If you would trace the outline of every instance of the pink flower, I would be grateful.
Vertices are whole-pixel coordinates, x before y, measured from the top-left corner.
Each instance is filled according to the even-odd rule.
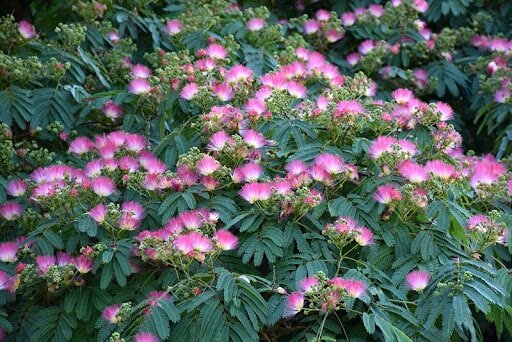
[[[197,163],[196,167],[199,174],[207,176],[212,174],[216,171],[221,167],[221,164],[214,158],[210,156],[206,155],[204,155]]]
[[[224,102],[232,99],[234,95],[232,88],[227,84],[221,83],[220,83],[213,86],[212,89],[214,93],[219,99],[220,100]]]
[[[202,234],[197,232],[192,232],[180,236],[172,242],[175,249],[179,251],[183,254],[189,256],[194,256],[194,252],[202,253],[206,253],[212,250],[212,243],[210,239]]]
[[[172,36],[173,36],[181,32],[183,28],[183,25],[181,21],[177,20],[168,20],[166,23],[166,33]]]
[[[454,166],[445,162],[441,160],[431,160],[433,161],[428,161],[425,166],[425,170],[430,173],[434,176],[438,177],[445,181],[456,177],[456,171]]]
[[[288,317],[292,316],[296,314],[302,310],[304,306],[304,295],[300,292],[293,292],[292,294],[288,295],[286,304],[284,310],[283,315],[284,317]]]
[[[370,39],[368,39],[361,42],[358,48],[358,50],[361,55],[365,55],[369,53],[373,50],[375,46],[373,41]]]
[[[66,253],[62,252],[57,252],[56,258],[57,258],[56,264],[59,266],[73,265],[74,263],[74,258],[70,255]]]
[[[377,17],[381,17],[384,13],[384,9],[382,5],[375,4],[371,4],[368,8],[368,12],[373,16],[379,18]]]
[[[304,31],[305,34],[310,35],[316,33],[320,28],[320,23],[317,21],[313,19],[310,19],[305,22],[303,27]]]
[[[35,27],[28,22],[28,21],[23,20],[19,22],[18,30],[22,37],[26,39],[30,39],[36,36],[36,34]]]
[[[155,336],[152,334],[148,332],[138,332],[134,337],[134,342],[159,342],[159,339]]]
[[[251,78],[253,74],[251,69],[247,67],[240,64],[237,64],[232,67],[226,74],[224,78],[226,82],[231,83],[237,83]]]
[[[104,176],[101,176],[96,178],[91,181],[91,186],[95,194],[96,194],[101,197],[105,197],[109,196],[116,191],[116,187],[114,181],[109,178]]]
[[[255,163],[251,162],[243,166],[238,167],[234,169],[233,173],[232,178],[234,182],[254,182],[258,180],[262,174],[263,170],[260,164]]]
[[[336,118],[342,117],[346,115],[358,115],[362,113],[364,109],[363,107],[358,101],[354,100],[349,100],[345,101],[340,101],[337,105],[336,109],[333,115]]]
[[[365,227],[358,227],[354,229],[357,233],[354,239],[358,245],[359,244],[361,246],[365,246],[370,245],[374,243],[373,238],[373,234],[371,230]]]
[[[214,59],[223,59],[227,57],[228,55],[228,51],[223,46],[219,44],[213,43],[208,46],[206,50],[206,54],[210,57]]]
[[[443,102],[438,101],[437,103],[436,101],[436,106],[437,110],[441,113],[441,117],[440,120],[443,121],[447,121],[452,119],[453,117],[453,111],[450,105],[447,104]]]
[[[116,44],[121,38],[118,32],[116,31],[112,31],[107,34],[108,39],[114,44]]]
[[[4,242],[0,243],[0,261],[8,263],[11,263],[17,261],[17,256],[16,256],[19,246],[19,242],[17,239],[16,241],[12,241]]]
[[[261,30],[265,25],[265,20],[261,18],[252,18],[254,19],[250,19],[247,23],[247,27],[249,31],[253,31],[252,32]]]
[[[505,103],[509,100],[511,96],[511,91],[506,88],[502,89],[501,89],[496,92],[494,98],[495,102],[500,103]]]
[[[119,168],[120,169],[129,173],[131,173],[135,172],[139,169],[139,165],[138,161],[134,158],[129,156],[124,156],[120,158],[118,162]]]
[[[379,136],[378,138],[374,140],[368,151],[369,155],[372,159],[376,159],[383,155],[383,154],[387,152],[391,152],[393,144],[396,144],[397,140],[395,138],[387,136]]]
[[[338,41],[344,37],[344,33],[340,31],[336,30],[328,30],[326,33],[326,38],[329,43],[333,43]]]
[[[87,153],[93,150],[95,146],[93,142],[89,138],[85,137],[78,137],[72,141],[69,147],[69,151],[72,153],[80,155]]]
[[[428,174],[424,167],[410,160],[405,160],[398,168],[399,174],[403,177],[408,180],[412,183],[421,183],[429,179]]]
[[[190,100],[194,98],[197,93],[198,93],[199,89],[196,83],[188,83],[188,84],[184,86],[180,94],[181,98],[183,98],[187,100]]]
[[[90,256],[86,255],[80,255],[74,259],[74,264],[76,268],[80,274],[85,274],[91,271],[93,267],[93,260]]]
[[[265,201],[270,199],[272,192],[272,188],[271,184],[267,183],[246,183],[242,188],[240,192],[240,196],[248,202],[252,204],[257,201]]]
[[[291,183],[289,181],[285,180],[276,180],[278,181],[274,181],[272,185],[276,193],[280,195],[286,195],[290,193],[291,193],[292,187]]]
[[[287,82],[286,87],[286,88],[291,96],[295,98],[305,98],[307,95],[307,88],[303,85],[297,82],[296,82],[290,81],[292,82]]]
[[[305,278],[300,281],[300,288],[305,292],[303,293],[307,293],[313,290],[313,288],[319,284],[319,282],[316,276],[312,276]]]
[[[219,131],[219,132],[214,133],[210,138],[208,145],[207,144],[207,149],[211,151],[220,151],[224,148],[226,144],[235,142],[234,141],[229,134],[223,131]]]
[[[118,317],[118,314],[121,308],[121,304],[115,304],[105,308],[102,313],[102,317],[107,321],[113,324],[116,324],[120,322],[120,317]]]
[[[314,165],[321,167],[328,173],[331,175],[338,175],[346,170],[346,166],[344,162],[343,158],[337,155],[326,153],[324,153],[317,156],[314,161]]]
[[[347,62],[350,66],[354,66],[359,62],[360,56],[358,53],[351,53],[346,56],[346,60]]]
[[[295,176],[299,175],[307,170],[307,166],[306,165],[303,161],[299,160],[293,160],[286,165],[285,169],[290,175],[294,175]]]
[[[131,67],[131,74],[132,78],[137,79],[146,79],[150,77],[151,75],[151,69],[144,65],[140,64],[136,64]]]
[[[349,296],[353,298],[358,298],[362,296],[366,291],[366,284],[363,282],[358,280],[350,279],[345,279],[344,286]]]
[[[6,189],[8,194],[11,196],[16,197],[23,196],[26,192],[28,188],[28,186],[24,180],[18,179],[12,179],[8,184]]]
[[[482,214],[478,214],[470,217],[468,220],[466,228],[467,230],[472,231],[476,230],[485,232],[485,229],[481,226],[491,224],[491,220],[486,216]]]
[[[330,19],[331,15],[331,13],[327,10],[323,9],[319,9],[315,14],[315,18],[320,21],[327,21]]]
[[[43,275],[47,273],[50,267],[55,265],[56,263],[56,257],[52,255],[50,255],[42,256],[40,255],[35,257],[36,264]]]
[[[431,277],[428,271],[417,270],[410,273],[406,276],[406,281],[407,285],[411,290],[420,292],[421,291],[426,288],[429,282]]]
[[[226,230],[219,230],[215,232],[214,237],[215,245],[221,250],[231,250],[235,249],[238,245],[238,238],[230,232]]]
[[[129,151],[135,152],[139,152],[144,149],[145,149],[148,144],[145,137],[141,135],[137,134],[127,134],[126,139],[126,144],[125,148]]]
[[[346,27],[354,25],[356,21],[356,15],[352,12],[344,12],[341,17],[342,25]]]
[[[118,218],[117,224],[121,230],[129,230],[129,231],[137,229],[140,224],[140,220],[128,214],[124,213]]]
[[[105,204],[98,204],[98,205],[94,207],[89,210],[89,216],[97,222],[97,223],[101,224],[105,221],[107,213],[107,208]]]
[[[8,221],[12,221],[20,217],[23,210],[23,208],[19,203],[12,201],[5,201],[0,207],[0,216],[1,216]]]
[[[425,13],[428,10],[429,6],[427,1],[425,0],[414,0],[413,5],[417,11],[421,13]]]
[[[139,153],[139,163],[148,173],[153,174],[161,174],[163,173],[167,170],[167,166],[152,153],[148,151],[143,151]]]
[[[244,140],[247,145],[253,148],[260,148],[265,146],[269,143],[268,142],[263,135],[263,134],[254,130],[250,129],[251,130],[246,130],[242,135],[242,136]]]
[[[111,100],[107,100],[109,101],[106,101],[102,108],[102,110],[106,117],[107,117],[113,120],[122,116],[122,107]]]
[[[414,95],[412,91],[408,89],[405,89],[401,88],[396,90],[391,93],[392,98],[399,104],[404,105],[414,98]]]
[[[136,79],[133,79],[130,83],[128,87],[128,91],[133,94],[138,95],[146,94],[150,92],[151,90],[151,85],[146,79],[140,78]]]
[[[9,274],[2,270],[0,270],[0,290],[7,290],[11,292],[14,284],[14,278],[9,275]]]
[[[403,198],[402,197],[401,193],[398,188],[390,184],[385,184],[387,185],[382,185],[378,187],[376,192],[373,197],[377,202],[384,204],[388,204],[394,201],[399,201]]]
[[[121,212],[130,216],[138,220],[144,219],[145,215],[145,211],[143,206],[137,202],[133,201],[128,201],[130,202],[126,202],[122,203],[121,208]]]
[[[506,168],[500,163],[493,160],[484,159],[474,164],[474,172],[470,180],[470,185],[475,189],[477,189],[479,185],[490,185],[498,181],[499,177],[506,173]]]
[[[179,219],[181,223],[185,228],[193,230],[198,229],[203,226],[204,222],[204,218],[198,210],[192,210],[183,212],[179,215]]]

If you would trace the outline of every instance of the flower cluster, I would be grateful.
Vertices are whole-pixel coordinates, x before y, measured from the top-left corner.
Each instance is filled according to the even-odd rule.
[[[362,246],[372,245],[375,241],[373,239],[374,235],[372,231],[366,227],[360,226],[357,223],[352,217],[340,217],[332,224],[327,224],[322,232],[325,235],[330,239],[328,240],[341,250],[348,244],[353,241]]]
[[[150,262],[163,263],[174,267],[181,270],[186,270],[194,260],[211,265],[220,252],[235,249],[238,245],[238,239],[230,231],[215,228],[219,217],[217,213],[209,211],[205,209],[199,209],[190,211],[183,212],[179,215],[170,219],[165,226],[158,230],[152,231],[142,231],[138,234],[136,239],[140,242],[138,248],[142,259]]]
[[[336,277],[329,279],[324,273],[320,272],[315,276],[305,278],[300,281],[300,290],[292,293],[288,295],[284,313],[286,317],[292,316],[302,311],[306,314],[313,312],[329,313],[334,311],[341,310],[345,307],[347,298],[361,298],[366,295],[367,285],[363,281],[355,279]]]

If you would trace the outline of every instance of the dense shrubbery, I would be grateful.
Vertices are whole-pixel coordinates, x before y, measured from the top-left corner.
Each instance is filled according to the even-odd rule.
[[[512,288],[510,236],[512,181],[509,161],[462,152],[462,136],[495,138],[498,158],[504,157],[510,147],[510,43],[508,39],[511,5],[462,1],[393,1],[361,7],[299,2],[270,9],[221,1],[166,1],[134,0],[33,3],[34,25],[7,15],[0,20],[0,147],[1,151],[0,340],[203,341],[353,340],[426,341],[508,339],[512,331]],[[471,143],[484,150],[493,145]]]

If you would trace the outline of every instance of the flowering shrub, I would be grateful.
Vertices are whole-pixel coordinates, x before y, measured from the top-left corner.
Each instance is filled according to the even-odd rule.
[[[220,0],[184,2],[132,1],[122,3],[91,1],[56,4],[63,13],[70,12],[70,22],[52,24],[51,15],[36,11],[36,25],[7,16],[0,20],[0,63],[2,74],[0,97],[2,168],[0,179],[0,340],[115,341],[254,341],[347,339],[406,341],[507,339],[511,335],[512,293],[510,226],[512,219],[512,175],[510,161],[463,152],[459,116],[445,90],[457,98],[470,81],[451,58],[464,51],[469,39],[475,47],[508,56],[508,40],[479,35],[479,24],[431,33],[426,21],[437,22],[439,1],[393,1],[339,13],[324,8],[293,18],[279,20],[265,7],[250,7]],[[474,66],[492,69],[479,87],[481,97],[467,101],[507,100],[506,61],[483,54]],[[430,82],[428,76],[441,65],[448,71]],[[471,8],[463,1],[449,8],[457,18],[456,8]],[[298,2],[297,8],[308,11],[306,3]]]

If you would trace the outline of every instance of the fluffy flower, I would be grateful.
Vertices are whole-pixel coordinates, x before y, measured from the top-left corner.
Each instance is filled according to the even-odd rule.
[[[412,183],[421,183],[428,180],[428,174],[424,167],[410,160],[407,160],[401,164],[398,169],[400,175]]]
[[[113,324],[118,324],[120,320],[121,319],[117,316],[121,308],[121,304],[115,304],[105,308],[102,313],[102,317],[109,322]]]
[[[19,22],[18,30],[22,37],[26,39],[30,39],[36,36],[36,31],[34,26],[27,21],[23,20]]]
[[[407,104],[410,100],[414,98],[414,95],[412,91],[408,89],[404,89],[402,88],[396,90],[392,92],[391,96],[397,103],[402,105]]]
[[[260,164],[254,163],[252,162],[245,165],[235,168],[233,171],[232,179],[236,182],[252,182],[256,181],[262,176],[263,170]]]
[[[101,197],[105,197],[109,196],[116,191],[116,189],[115,184],[113,180],[109,178],[104,176],[100,176],[92,180],[91,183],[92,190],[99,196]]]
[[[105,221],[107,213],[107,209],[106,205],[102,204],[98,204],[98,205],[94,207],[89,210],[89,216],[97,222],[97,223],[101,224]]]
[[[210,156],[206,155],[204,155],[197,163],[196,167],[198,173],[205,176],[210,175],[216,171],[221,167],[221,164],[214,158]]]
[[[306,293],[310,292],[314,287],[315,286],[319,284],[319,282],[316,276],[311,276],[306,278],[305,278],[300,281],[300,288]]]
[[[240,192],[240,196],[248,202],[252,204],[257,201],[264,201],[270,199],[272,192],[272,188],[271,184],[267,183],[248,183],[243,186]]]
[[[132,78],[139,79],[146,79],[150,77],[151,75],[151,69],[148,67],[144,65],[140,64],[137,64],[132,66],[131,70],[131,74]]]
[[[346,115],[359,115],[363,112],[364,108],[363,107],[358,101],[354,100],[348,100],[344,101],[340,101],[336,107],[336,109],[334,113],[334,117],[336,118],[338,117],[342,117]]]
[[[166,26],[165,29],[166,33],[172,36],[173,36],[181,32],[183,28],[183,24],[181,21],[173,19],[174,20],[169,20],[166,22]]]
[[[253,31],[252,32],[261,30],[265,25],[265,20],[261,18],[252,18],[254,19],[250,19],[247,23],[247,27],[249,31]]]
[[[106,101],[102,108],[102,110],[106,117],[111,118],[109,119],[114,119],[118,118],[122,116],[122,107],[111,100],[107,100],[109,101]]]
[[[28,188],[28,187],[27,183],[23,180],[19,179],[12,179],[7,185],[7,189],[6,187],[7,193],[11,196],[16,197],[23,196],[26,192]]]
[[[424,169],[428,172],[434,176],[446,181],[452,178],[456,177],[456,170],[454,166],[445,162],[441,160],[432,160],[427,162]]]
[[[292,316],[296,314],[302,310],[304,306],[304,295],[300,292],[294,292],[289,295],[288,295],[283,314],[284,317],[288,317]]]
[[[0,261],[8,263],[11,263],[17,261],[17,253],[19,245],[19,241],[7,241],[9,242],[4,242],[0,243]]]
[[[377,202],[384,204],[388,204],[394,201],[399,201],[402,199],[402,195],[398,188],[390,184],[385,184],[387,185],[382,185],[378,187],[376,192],[373,197]]]
[[[410,272],[406,277],[406,283],[409,289],[413,290],[414,291],[421,291],[426,288],[429,282],[431,277],[429,273],[429,272],[421,270],[415,270],[417,271]]]
[[[154,335],[148,332],[138,332],[134,337],[134,342],[159,342],[159,339]]]
[[[139,79],[133,79],[128,86],[128,91],[133,94],[138,95],[146,94],[150,92],[151,90],[151,86],[147,79],[141,78],[137,78]]]
[[[8,201],[3,203],[0,207],[0,216],[9,221],[12,221],[20,217],[23,210],[23,208],[19,203],[12,201]]]
[[[214,237],[215,244],[219,249],[224,250],[231,250],[235,249],[238,245],[238,238],[230,232],[226,230],[219,230],[215,232]]]
[[[94,142],[88,138],[86,137],[78,137],[72,141],[69,147],[69,151],[74,154],[81,155],[89,152],[93,150],[95,146]]]
[[[190,100],[194,98],[197,93],[198,93],[199,89],[196,83],[188,83],[188,84],[184,86],[180,94],[180,95],[183,99]]]

